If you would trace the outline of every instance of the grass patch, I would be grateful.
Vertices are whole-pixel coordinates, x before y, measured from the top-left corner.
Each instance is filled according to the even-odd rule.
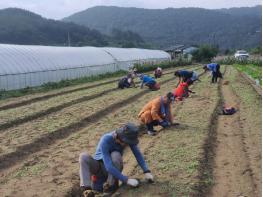
[[[39,174],[47,168],[49,166],[45,163],[41,163],[31,166],[24,166],[17,171],[13,174],[13,178],[19,178],[23,177],[34,176]]]
[[[252,78],[257,81],[258,81],[259,84],[262,85],[262,68],[254,64],[249,64],[245,65],[239,64],[234,64],[234,68],[235,67],[240,71],[245,73]]]

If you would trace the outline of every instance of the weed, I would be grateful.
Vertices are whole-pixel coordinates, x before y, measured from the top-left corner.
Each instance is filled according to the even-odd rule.
[[[38,163],[40,164],[36,164],[32,166],[24,166],[16,171],[13,175],[14,178],[18,178],[30,176],[34,176],[39,174],[47,168],[49,166],[45,163]]]

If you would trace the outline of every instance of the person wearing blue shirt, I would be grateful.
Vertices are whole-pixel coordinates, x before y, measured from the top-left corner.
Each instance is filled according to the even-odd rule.
[[[155,90],[156,81],[151,77],[147,75],[141,74],[142,75],[138,75],[141,81],[142,81],[141,83],[141,87],[142,89],[144,85],[148,86],[150,88],[148,89]]]
[[[204,65],[203,68],[205,72],[207,71],[211,71],[212,73],[212,81],[210,82],[215,83],[216,83],[219,76],[219,78],[222,78],[222,73],[220,71],[220,65],[217,63],[209,63],[211,64]]]
[[[124,183],[133,187],[137,187],[139,183],[138,180],[130,178],[122,174],[123,164],[122,157],[125,147],[129,146],[135,157],[138,163],[142,169],[145,175],[146,180],[153,182],[153,176],[150,171],[137,144],[139,142],[138,138],[138,134],[139,128],[132,123],[127,123],[122,127],[114,131],[104,134],[101,138],[97,146],[96,151],[93,157],[85,152],[80,154],[79,160],[80,166],[80,186],[82,191],[91,193],[95,190],[99,192],[114,192],[118,187],[118,179]]]
[[[190,85],[194,83],[193,82],[197,80],[200,81],[198,78],[198,76],[196,72],[194,71],[182,70],[178,70],[176,71],[175,71],[174,75],[179,78],[178,82],[176,86],[176,87],[182,82],[186,82]]]

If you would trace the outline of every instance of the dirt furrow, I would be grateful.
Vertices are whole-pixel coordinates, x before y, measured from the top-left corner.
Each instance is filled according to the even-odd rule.
[[[261,196],[262,186],[261,176],[262,172],[262,162],[261,157],[262,151],[261,147],[262,131],[262,116],[261,105],[262,99],[260,94],[251,86],[251,82],[246,80],[242,77],[240,77],[240,72],[233,68],[231,68],[231,76],[235,76],[231,80],[230,87],[232,92],[237,100],[237,108],[239,109],[238,118],[238,122],[240,129],[242,132],[241,139],[243,147],[244,154],[247,159],[247,169],[243,172],[251,177],[251,181],[253,185],[254,189],[254,196]]]
[[[49,109],[41,111],[25,117],[23,118],[19,118],[0,125],[0,132],[4,132],[7,129],[18,126],[27,122],[46,116],[50,114],[61,110],[67,107],[84,102],[86,102],[92,99],[96,99],[98,97],[103,96],[111,92],[118,90],[117,88],[113,88],[109,89],[93,95],[81,97],[81,98],[67,102],[57,106],[49,108]]]
[[[240,76],[247,81],[248,81],[248,82],[251,86],[251,87],[255,88],[254,89],[257,93],[258,94],[261,96],[262,96],[262,87],[261,87],[257,85],[256,84],[254,80],[250,79],[247,75],[248,74],[242,73],[244,72],[239,71]]]
[[[19,102],[13,103],[11,103],[7,105],[0,106],[0,111],[6,110],[8,109],[20,107],[25,105],[35,103],[33,102],[38,102],[44,100],[49,99],[53,97],[60,96],[65,94],[69,94],[74,92],[88,89],[104,85],[116,82],[120,79],[114,79],[116,80],[112,80],[96,84],[90,85],[83,87],[78,88],[69,90],[56,93],[52,94],[45,95],[43,96],[37,97],[30,99]]]
[[[240,123],[240,115],[238,111],[237,113],[231,116],[219,116],[217,120],[216,136],[214,165],[213,168],[214,185],[210,191],[207,196],[218,196],[219,192],[221,196],[258,196],[255,193],[254,181],[251,175],[251,169],[249,163],[248,157],[246,153],[246,148],[244,147],[243,132]],[[221,90],[220,92],[225,104],[229,106],[234,106],[240,110],[240,103],[239,98],[235,95],[233,91],[227,83],[221,86]],[[229,73],[227,71],[225,79],[226,80]]]

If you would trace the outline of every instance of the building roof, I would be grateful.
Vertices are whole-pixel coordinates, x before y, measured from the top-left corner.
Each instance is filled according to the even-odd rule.
[[[178,45],[180,44],[172,46],[171,46],[165,49],[164,50],[164,51],[169,52],[181,52],[185,47],[186,49],[185,45]]]
[[[156,59],[170,59],[170,55],[164,51],[133,48],[128,49],[126,48],[114,48],[84,47],[67,47],[47,46],[25,45],[18,45],[0,44],[0,75],[5,75],[27,73],[46,71],[62,70],[69,69],[84,67],[98,66],[110,64],[115,64],[122,61],[130,61]]]

